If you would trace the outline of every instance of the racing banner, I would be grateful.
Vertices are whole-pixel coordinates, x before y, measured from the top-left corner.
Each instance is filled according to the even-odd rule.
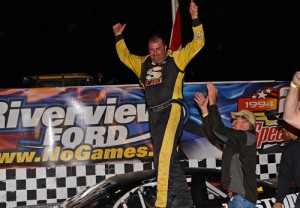
[[[48,167],[66,165],[83,165],[99,163],[117,162],[126,163],[131,162],[152,161],[153,151],[148,122],[148,114],[143,91],[139,85],[122,85],[120,86],[99,86],[77,87],[46,88],[0,89],[0,168],[37,167]],[[285,100],[289,86],[289,82],[261,81],[251,82],[214,82],[219,91],[218,102],[218,107],[226,126],[231,126],[230,119],[230,112],[245,109],[253,111],[256,116],[257,151],[271,153],[277,151],[282,141],[281,134],[277,129],[277,120],[282,115]],[[206,93],[206,83],[186,83],[183,89],[184,95],[185,125],[181,140],[181,159],[201,159],[214,157],[221,158],[221,151],[207,140],[201,126],[202,123],[200,113],[193,99],[196,92]]]

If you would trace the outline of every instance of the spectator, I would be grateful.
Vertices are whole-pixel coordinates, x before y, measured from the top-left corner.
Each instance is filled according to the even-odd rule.
[[[256,137],[255,132],[256,118],[253,112],[246,110],[242,110],[238,112],[232,112],[231,115],[233,119],[232,124],[232,128],[226,127],[222,121],[222,119],[217,107],[217,101],[218,91],[214,84],[210,82],[207,83],[208,94],[205,98],[204,93],[196,92],[194,99],[202,113],[203,126],[206,132],[210,133],[210,135],[214,135],[223,144],[222,165],[222,173],[221,182],[224,189],[228,190],[228,194],[230,198],[228,205],[228,208],[254,208],[257,200],[256,162]]]

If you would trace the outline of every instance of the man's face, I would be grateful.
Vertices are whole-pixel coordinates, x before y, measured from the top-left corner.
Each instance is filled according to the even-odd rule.
[[[249,122],[246,117],[242,116],[235,116],[234,120],[232,121],[232,125],[233,129],[238,130],[245,130],[243,131],[249,130]]]
[[[162,40],[160,39],[158,39],[154,41],[150,41],[148,44],[148,48],[150,56],[150,57],[152,61],[153,62],[157,64],[162,63],[166,56],[166,45],[164,45]]]

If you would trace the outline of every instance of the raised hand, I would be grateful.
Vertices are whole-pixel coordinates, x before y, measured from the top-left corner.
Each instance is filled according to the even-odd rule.
[[[300,71],[297,71],[294,75],[292,81],[294,84],[300,86]]]
[[[198,92],[196,94],[195,92],[194,101],[195,101],[202,112],[202,114],[207,114],[208,112],[207,106],[208,104],[208,98],[203,95],[202,93]]]
[[[194,19],[198,18],[198,6],[193,2],[195,1],[191,0],[190,5],[189,11],[192,19]]]
[[[113,25],[113,31],[115,35],[119,35],[122,34],[122,33],[126,26],[126,24],[121,25],[123,24],[120,23],[116,23],[118,24]]]
[[[218,91],[214,84],[210,82],[207,82],[208,96],[209,105],[217,104],[216,103],[217,101]]]

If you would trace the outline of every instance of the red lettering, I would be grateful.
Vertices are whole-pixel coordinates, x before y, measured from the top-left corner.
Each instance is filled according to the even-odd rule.
[[[256,125],[257,146],[257,149],[262,149],[265,144],[270,143],[278,142],[282,141],[282,135],[280,131],[278,131],[277,126],[263,126],[264,122],[257,122]]]

